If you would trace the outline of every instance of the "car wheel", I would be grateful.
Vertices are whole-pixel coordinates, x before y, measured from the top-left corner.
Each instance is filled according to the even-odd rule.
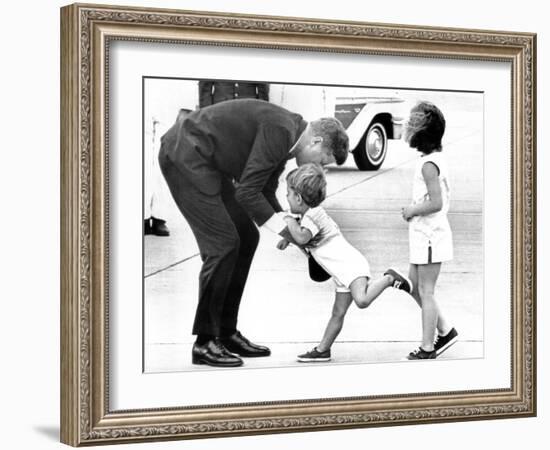
[[[381,166],[386,156],[388,143],[386,130],[382,124],[378,122],[372,122],[367,131],[353,152],[354,157],[357,167],[361,170],[378,170]]]

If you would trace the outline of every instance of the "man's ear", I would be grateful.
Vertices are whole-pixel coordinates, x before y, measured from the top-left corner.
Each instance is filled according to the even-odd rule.
[[[323,137],[319,136],[313,136],[311,140],[311,145],[315,145],[323,142]]]
[[[296,193],[297,200],[298,204],[302,205],[301,204],[303,203],[303,199],[301,195],[302,194]]]

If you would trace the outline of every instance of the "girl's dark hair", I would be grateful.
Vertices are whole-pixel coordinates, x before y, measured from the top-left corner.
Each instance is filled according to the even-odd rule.
[[[405,138],[411,147],[417,149],[423,153],[428,154],[434,151],[442,151],[441,141],[444,134],[446,122],[442,112],[432,103],[426,101],[422,101],[412,108],[409,119],[406,125]]]

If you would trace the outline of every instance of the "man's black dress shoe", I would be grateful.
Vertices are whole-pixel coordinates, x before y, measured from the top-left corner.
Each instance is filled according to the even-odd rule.
[[[218,338],[214,338],[201,345],[196,343],[193,345],[192,354],[192,364],[204,364],[217,367],[237,367],[242,365],[243,361],[237,356],[231,353],[223,346]]]
[[[152,228],[151,225],[151,220],[149,219],[144,219],[144,233],[145,235],[149,235],[153,234]]]
[[[243,357],[256,357],[269,356],[271,353],[269,348],[264,346],[258,345],[251,342],[238,331],[237,331],[231,335],[221,338],[221,341],[225,348],[231,352]]]
[[[152,217],[151,224],[151,234],[155,235],[156,236],[169,236],[170,234],[168,227],[166,225],[166,221]]]

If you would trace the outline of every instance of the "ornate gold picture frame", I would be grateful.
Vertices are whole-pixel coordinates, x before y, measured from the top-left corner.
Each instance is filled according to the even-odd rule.
[[[61,413],[61,442],[74,446],[174,439],[182,439],[394,425],[535,416],[536,412],[536,40],[535,34],[350,22],[344,23],[323,20],[75,4],[61,9]],[[511,149],[500,149],[511,161],[510,184],[502,195],[510,195],[511,294],[509,299],[511,344],[508,387],[432,392],[295,400],[242,402],[199,406],[187,404],[115,411],[110,405],[109,287],[112,280],[109,270],[109,184],[114,173],[109,171],[109,82],[110,44],[118,41],[279,50],[301,52],[372,55],[480,62],[494,61],[510,64],[511,118],[501,127],[511,131]]]

